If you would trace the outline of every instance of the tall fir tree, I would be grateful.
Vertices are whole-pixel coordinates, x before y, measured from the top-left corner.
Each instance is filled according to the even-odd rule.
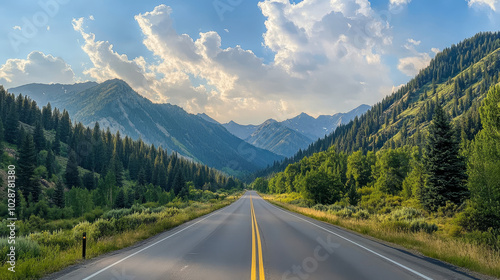
[[[76,154],[72,149],[69,154],[65,172],[65,176],[66,184],[69,188],[74,187],[80,187],[81,185],[81,179],[79,175],[78,169],[77,158]]]
[[[49,180],[55,172],[55,157],[51,149],[49,149],[49,150],[46,157],[45,164],[47,170]]]
[[[34,134],[33,136],[36,150],[38,152],[45,149],[46,147],[46,141],[42,125],[40,121],[37,121],[35,125]]]
[[[448,116],[438,102],[435,107],[433,119],[429,128],[429,134],[424,156],[424,164],[427,175],[427,184],[423,190],[422,197],[422,204],[427,210],[435,211],[438,207],[446,205],[447,201],[457,204],[461,204],[468,197],[469,193],[466,184],[466,167],[464,158],[459,153],[459,143],[456,136]]]
[[[5,140],[10,143],[15,145],[19,135],[19,116],[15,104],[11,104],[10,108],[9,108],[5,123]]]
[[[38,178],[35,177],[36,159],[36,153],[33,138],[29,133],[27,133],[19,151],[19,158],[18,162],[19,170],[18,172],[19,184],[24,197],[27,197],[31,194],[33,198],[33,203],[38,201],[41,190]]]
[[[56,185],[56,187],[53,198],[53,202],[56,206],[60,208],[64,208],[65,204],[64,193],[64,184],[59,180],[57,180]]]

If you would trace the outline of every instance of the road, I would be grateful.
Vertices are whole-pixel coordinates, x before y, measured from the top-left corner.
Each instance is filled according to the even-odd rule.
[[[161,234],[137,246],[106,255],[54,274],[48,278],[69,280],[78,279],[106,280],[193,279],[215,279],[242,280],[287,279],[292,280],[315,279],[445,279],[477,279],[439,261],[410,253],[361,236],[328,224],[280,209],[260,198],[257,193],[249,191],[238,200],[229,206]]]

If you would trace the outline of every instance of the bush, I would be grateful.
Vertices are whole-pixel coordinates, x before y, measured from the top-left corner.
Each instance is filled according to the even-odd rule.
[[[41,255],[41,251],[40,246],[36,241],[26,238],[22,237],[17,237],[15,245],[16,253],[16,261],[19,260],[37,257]],[[0,238],[0,262],[2,265],[8,260],[7,254],[10,253],[10,247],[14,245],[9,244],[7,238]]]
[[[115,233],[115,229],[114,220],[112,221],[107,220],[100,218],[94,222],[94,226],[96,229],[97,234],[98,232],[97,239],[102,237],[109,236],[113,235]]]
[[[312,209],[319,211],[326,211],[328,210],[328,206],[321,204],[317,204],[313,206]]]
[[[29,239],[33,240],[42,245],[50,247],[54,247],[59,246],[59,248],[63,250],[72,246],[76,244],[76,242],[71,232],[62,230],[57,230],[52,233],[45,231],[41,232],[33,233],[29,235]],[[81,235],[80,238],[81,241]]]
[[[370,218],[370,215],[368,211],[363,209],[361,210],[360,210],[355,213],[354,213],[352,217],[356,218],[357,219],[365,220]]]
[[[404,207],[393,211],[389,217],[389,219],[396,220],[394,221],[408,220],[412,220],[414,219],[423,217],[423,213],[419,210],[414,208],[406,207]]]
[[[97,240],[97,239],[100,235],[100,234],[94,224],[89,223],[88,221],[83,221],[85,222],[81,222],[74,227],[72,231],[73,235],[73,238],[78,241],[82,240],[83,233],[86,232],[86,236],[87,240]]]
[[[131,208],[129,209],[116,209],[110,210],[102,215],[103,218],[105,219],[109,219],[113,218],[118,219],[124,216],[129,215],[133,213],[135,209]]]

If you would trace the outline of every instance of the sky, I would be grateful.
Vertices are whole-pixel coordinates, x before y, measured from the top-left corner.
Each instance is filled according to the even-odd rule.
[[[181,106],[190,113],[205,113],[221,122],[235,121],[244,124],[257,124],[270,118],[281,121],[304,112],[314,116],[348,111],[362,104],[373,105],[407,82],[429,63],[438,52],[479,32],[500,30],[500,0],[259,0],[169,0],[163,1],[81,0],[4,1],[0,7],[0,70],[0,85],[10,88],[30,83],[58,83],[69,84],[88,81],[102,82],[114,78],[122,79],[141,95],[157,103],[169,103]]]

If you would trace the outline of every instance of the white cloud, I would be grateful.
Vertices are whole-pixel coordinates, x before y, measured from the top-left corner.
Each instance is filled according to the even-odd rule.
[[[50,55],[46,55],[42,52],[34,51],[27,56],[27,59],[8,59],[5,64],[1,65],[0,70],[0,84],[4,85],[5,88],[9,88],[31,83],[75,83],[75,78],[74,73],[70,66],[61,58]]]
[[[499,8],[499,1],[497,0],[465,0],[469,2],[468,3],[469,7],[472,7],[474,5],[482,6],[486,6],[490,8],[494,11],[497,11],[497,8]]]
[[[265,24],[267,29],[264,35],[264,46],[275,53],[274,60],[267,65],[250,50],[245,50],[239,46],[222,48],[221,37],[215,31],[200,33],[198,39],[176,32],[171,17],[172,9],[165,5],[159,5],[154,10],[135,17],[144,35],[144,44],[156,57],[156,61],[148,63],[141,57],[132,59],[123,54],[116,53],[109,42],[96,40],[94,34],[86,32],[83,27],[83,19],[73,20],[74,28],[86,39],[82,49],[87,53],[94,66],[85,72],[99,81],[117,77],[123,79],[139,92],[156,101],[177,104],[192,112],[204,111],[221,121],[235,120],[245,122],[259,118],[284,119],[302,111],[331,113],[350,109],[361,103],[373,104],[390,92],[392,85],[387,68],[381,62],[380,56],[386,46],[392,42],[387,23],[377,19],[367,0],[340,0],[336,1],[306,0],[294,5],[286,0],[264,0],[258,4],[267,20]],[[202,81],[201,85],[193,86],[192,79]]]
[[[420,45],[421,43],[420,39],[419,41],[409,38],[410,39],[407,39],[408,42],[416,46]]]
[[[407,57],[399,59],[398,69],[402,72],[408,76],[412,77],[418,74],[420,70],[428,66],[431,60],[430,54],[426,53],[420,53],[415,56],[409,57]]]
[[[95,19],[93,15],[90,15],[89,18],[89,20],[94,21]]]
[[[49,31],[50,31],[50,27],[51,26],[47,25],[46,30]]]
[[[15,30],[22,30],[21,26],[17,26],[17,25],[12,28]]]
[[[431,51],[435,54],[439,53],[440,52],[439,48],[431,48]]]
[[[389,0],[389,7],[390,9],[394,9],[399,8],[410,3],[412,1],[410,0]]]

